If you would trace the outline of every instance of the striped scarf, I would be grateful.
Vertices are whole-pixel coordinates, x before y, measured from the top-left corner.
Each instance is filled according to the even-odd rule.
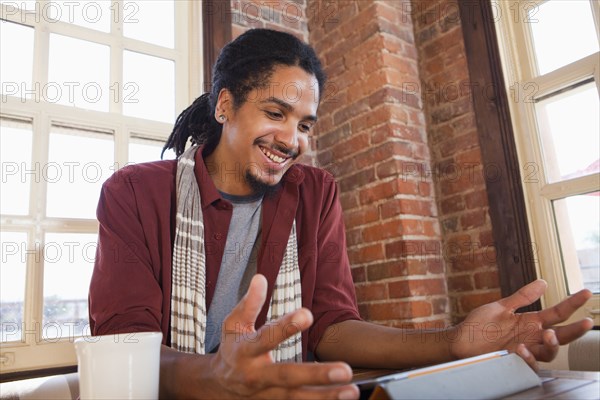
[[[206,261],[204,245],[204,227],[200,193],[194,172],[195,154],[199,147],[193,146],[184,152],[178,160],[176,179],[177,203],[175,240],[172,261],[171,331],[171,347],[182,352],[204,354],[207,314],[205,298],[206,294]],[[267,316],[267,321],[272,321],[301,307],[301,289],[297,247],[296,226],[295,220],[288,239],[287,246],[275,284]],[[279,344],[272,352],[273,359],[277,362],[302,361],[301,333],[297,333]]]

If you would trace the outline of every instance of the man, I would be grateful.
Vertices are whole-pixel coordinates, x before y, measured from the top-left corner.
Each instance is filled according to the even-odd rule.
[[[325,79],[314,50],[289,34],[267,30],[251,30],[224,47],[216,63],[211,92],[200,97],[180,115],[165,148],[175,148],[179,161],[163,161],[124,168],[105,183],[98,208],[100,227],[98,253],[90,290],[90,319],[94,335],[140,331],[163,331],[164,340],[161,355],[160,396],[192,398],[248,397],[257,398],[356,398],[359,390],[350,384],[352,366],[401,368],[442,362],[505,348],[517,353],[535,368],[536,359],[549,360],[555,357],[559,344],[574,340],[591,327],[590,319],[551,330],[553,325],[564,321],[591,296],[585,290],[543,312],[517,315],[513,311],[538,299],[545,289],[544,281],[535,281],[512,296],[473,311],[462,324],[443,331],[417,332],[379,326],[359,320],[347,255],[342,214],[335,183],[328,173],[296,162],[307,149]],[[497,326],[497,341],[486,342],[481,327]],[[314,357],[322,363],[294,363],[285,361],[305,361]]]

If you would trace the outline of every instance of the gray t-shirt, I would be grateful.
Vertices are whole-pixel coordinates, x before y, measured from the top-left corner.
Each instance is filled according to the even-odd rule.
[[[232,203],[233,210],[220,269],[213,298],[207,316],[207,327],[205,340],[206,353],[215,352],[221,340],[221,329],[224,318],[228,315],[246,293],[252,278],[256,273],[257,253],[260,243],[261,226],[262,196],[235,196],[222,193],[223,198]]]

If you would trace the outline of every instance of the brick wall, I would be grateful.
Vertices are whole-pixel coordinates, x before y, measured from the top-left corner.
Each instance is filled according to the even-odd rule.
[[[433,177],[443,236],[443,254],[446,265],[448,289],[454,320],[459,320],[475,307],[500,297],[499,284],[484,175],[498,172],[490,168],[483,168],[470,90],[482,90],[470,87],[462,30],[457,2],[445,0],[419,1],[412,1],[410,9],[415,29],[415,39],[418,49],[421,81],[418,89],[423,99],[432,164],[429,170]]]
[[[338,180],[344,210],[349,252],[361,315],[368,320],[395,326],[439,326],[460,320],[468,311],[481,304],[499,298],[499,285],[483,174],[495,172],[483,170],[471,100],[466,60],[456,2],[437,0],[432,1],[352,0],[334,2],[318,0],[284,0],[264,2],[232,0],[233,37],[252,27],[265,27],[287,31],[308,42],[315,48],[330,78],[319,112],[319,122],[311,162],[332,172]]]
[[[361,315],[368,320],[395,326],[436,326],[448,324],[449,310],[444,265],[440,256],[442,244],[433,184],[430,178],[405,174],[411,167],[430,164],[430,155],[426,140],[425,118],[418,93],[407,93],[402,82],[419,82],[419,71],[411,17],[402,18],[401,2],[381,1],[346,1],[336,3],[335,8],[326,2],[318,2],[322,18],[309,18],[309,41],[316,49],[330,78],[327,93],[319,111],[317,158],[319,164],[335,174],[342,192],[341,200],[345,213],[348,247]]]
[[[308,42],[307,14],[306,0],[269,0],[263,1],[231,0],[232,37],[234,38],[249,29],[254,28],[266,28],[280,30],[293,34],[304,41]]]

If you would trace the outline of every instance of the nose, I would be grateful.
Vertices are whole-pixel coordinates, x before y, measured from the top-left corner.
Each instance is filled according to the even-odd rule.
[[[296,122],[291,120],[284,124],[281,128],[276,134],[274,138],[275,142],[282,146],[289,149],[296,149],[298,145],[298,128]]]

